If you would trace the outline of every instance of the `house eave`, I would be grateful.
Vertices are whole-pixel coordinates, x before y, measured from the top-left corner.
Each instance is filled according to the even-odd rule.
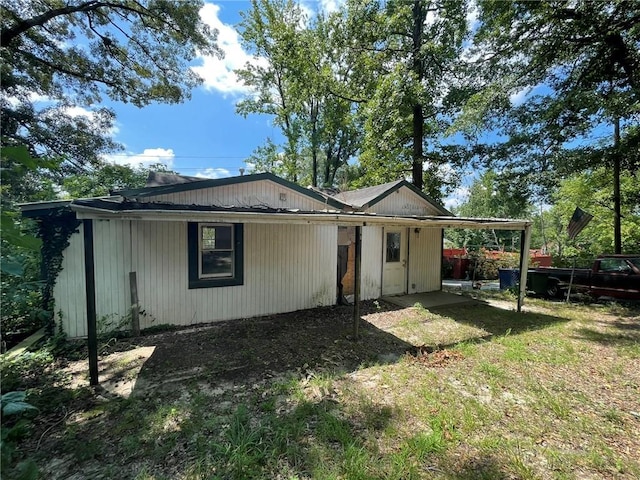
[[[330,212],[257,212],[227,211],[163,210],[109,210],[79,205],[70,205],[76,213],[78,219],[92,219],[107,220],[111,219],[139,221],[214,222],[277,224],[318,224],[348,226],[399,226],[419,228],[457,228],[511,230],[523,230],[532,223],[528,220],[508,219],[481,219],[435,216],[395,216],[356,212],[352,213]]]

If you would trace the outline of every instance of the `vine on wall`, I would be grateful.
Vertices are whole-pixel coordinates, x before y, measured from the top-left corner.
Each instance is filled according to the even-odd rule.
[[[50,319],[46,326],[49,333],[53,333],[54,328],[53,301],[53,291],[58,275],[62,269],[63,253],[70,243],[71,235],[78,231],[81,221],[77,219],[74,212],[67,208],[60,208],[52,211],[38,218],[38,235],[42,241],[42,254],[41,272],[44,282],[42,294],[42,303],[43,309],[50,313]]]

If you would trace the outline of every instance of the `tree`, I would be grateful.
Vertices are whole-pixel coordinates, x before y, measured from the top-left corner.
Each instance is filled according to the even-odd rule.
[[[340,33],[334,17],[327,19],[322,14],[313,19],[307,18],[297,2],[290,0],[253,0],[251,9],[242,15],[241,35],[247,48],[260,58],[260,62],[248,64],[236,73],[254,91],[239,103],[236,110],[243,115],[258,113],[272,115],[276,126],[280,128],[285,140],[282,155],[278,155],[278,146],[269,138],[266,145],[257,149],[249,160],[255,169],[265,168],[296,182],[310,182],[313,186],[333,184],[338,171],[357,150],[360,132],[353,113],[353,102],[332,93],[332,84],[343,81],[349,66],[344,60],[336,40]]]
[[[369,53],[363,59],[371,65],[371,74],[380,79],[365,110],[365,140],[361,157],[362,165],[369,171],[374,182],[385,176],[389,179],[410,175],[415,186],[426,191],[436,198],[440,198],[444,181],[442,167],[449,162],[463,161],[467,158],[463,148],[453,142],[444,141],[447,129],[455,113],[460,96],[459,81],[455,77],[456,66],[467,33],[466,2],[459,0],[388,1],[378,7],[378,15],[370,20],[370,28],[379,33],[368,49],[377,52],[373,65]],[[423,173],[425,166],[428,173],[425,184]],[[358,8],[352,8],[352,12],[359,12]]]
[[[492,170],[488,170],[471,184],[468,200],[454,210],[457,215],[465,217],[490,218],[528,218],[533,210],[529,200],[528,186],[523,182],[514,182],[512,176],[508,174],[498,174]],[[465,229],[453,231],[447,237],[458,245],[476,248],[480,247],[511,248],[515,237],[512,231],[490,230],[469,230]]]
[[[560,0],[548,2],[481,0],[479,4],[481,25],[475,36],[478,60],[476,71],[484,76],[485,84],[468,104],[466,119],[482,117],[499,141],[484,151],[489,164],[495,167],[509,165],[514,172],[540,186],[540,193],[553,191],[568,174],[605,165],[616,173],[632,165],[638,157],[637,127],[640,109],[640,9],[637,2],[620,0],[598,2]],[[616,251],[622,248],[620,222],[619,175],[614,175],[611,183],[617,215],[614,224]],[[523,104],[510,109],[509,95],[530,93]],[[621,124],[619,136],[613,134],[616,124]]]
[[[163,164],[157,164],[146,167],[141,166],[137,167],[133,167],[126,165],[106,164],[97,169],[84,173],[66,176],[62,184],[63,191],[71,198],[84,198],[98,196],[108,196],[112,191],[119,190],[141,188],[145,186],[148,175],[152,171],[158,172],[173,173]]]
[[[140,107],[155,101],[173,103],[183,101],[200,80],[188,66],[196,54],[219,54],[215,41],[216,32],[211,32],[199,17],[199,10],[203,4],[201,0],[71,0],[65,3],[54,0],[6,0],[0,7],[1,18],[0,69],[2,125],[2,146],[25,145],[34,157],[63,159],[61,166],[65,172],[81,171],[85,165],[99,165],[101,155],[118,147],[108,134],[114,120],[113,112],[104,107],[97,107],[105,96],[117,101],[129,102]],[[89,110],[82,115],[77,114],[80,108]]]
[[[600,254],[612,252],[616,246],[612,227],[615,215],[614,203],[610,186],[612,182],[613,171],[605,167],[598,168],[575,174],[562,181],[559,188],[551,195],[554,204],[548,213],[549,221],[545,222],[551,227],[547,230],[547,236],[555,254],[562,258],[580,256],[591,259]],[[621,212],[625,221],[622,226],[622,234],[625,239],[624,249],[625,253],[636,253],[640,248],[640,212],[637,201],[638,189],[640,182],[640,172],[631,173],[621,172]],[[595,217],[576,238],[573,242],[567,236],[567,225],[577,205]]]

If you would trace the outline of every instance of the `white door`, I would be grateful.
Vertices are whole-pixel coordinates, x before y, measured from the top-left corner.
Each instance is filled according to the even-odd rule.
[[[383,278],[382,295],[396,295],[406,293],[407,265],[407,232],[406,228],[385,228],[384,232],[383,273]]]

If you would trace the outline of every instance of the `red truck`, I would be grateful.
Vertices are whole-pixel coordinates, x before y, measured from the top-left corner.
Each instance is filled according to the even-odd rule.
[[[640,299],[640,254],[635,255],[601,255],[595,260],[591,269],[578,269],[545,267],[529,269],[528,274],[528,289],[535,293],[549,297],[564,297],[571,283],[572,291],[579,291],[586,292],[595,298],[602,297],[610,297],[624,299]]]

